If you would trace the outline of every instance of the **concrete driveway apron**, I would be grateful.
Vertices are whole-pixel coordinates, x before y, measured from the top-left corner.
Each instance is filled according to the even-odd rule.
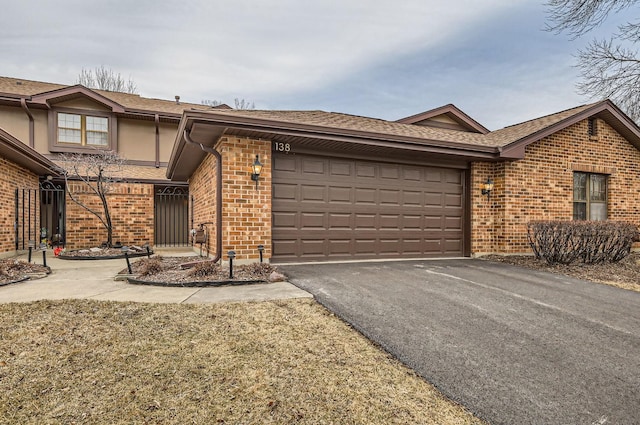
[[[640,424],[640,294],[544,272],[537,272],[481,260],[461,259],[398,262],[300,265],[282,266],[292,283],[313,294],[317,300],[427,379],[449,397],[492,424]]]

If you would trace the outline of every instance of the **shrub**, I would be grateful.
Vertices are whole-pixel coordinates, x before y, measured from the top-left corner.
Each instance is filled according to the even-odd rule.
[[[268,277],[272,272],[276,270],[276,268],[272,266],[268,263],[252,263],[241,266],[243,270],[253,275],[257,276],[261,276]]]
[[[140,271],[140,275],[145,276],[151,275],[159,273],[163,270],[162,262],[162,258],[160,256],[149,259],[142,260],[141,268]]]
[[[630,253],[634,239],[638,237],[638,227],[630,223],[611,221],[536,221],[528,223],[527,228],[528,239],[536,258],[543,259],[549,264],[568,264],[578,260],[587,263],[616,262],[624,258]]]
[[[203,261],[194,265],[194,266],[190,271],[189,269],[188,275],[192,277],[204,277],[216,274],[220,269],[220,265],[211,261]]]

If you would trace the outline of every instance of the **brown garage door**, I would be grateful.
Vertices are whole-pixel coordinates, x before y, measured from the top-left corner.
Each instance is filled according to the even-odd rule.
[[[273,196],[272,201],[273,223],[273,261],[317,261],[384,258],[409,258],[451,256],[461,256],[463,252],[463,197],[464,171],[459,169],[428,167],[306,155],[273,154]]]

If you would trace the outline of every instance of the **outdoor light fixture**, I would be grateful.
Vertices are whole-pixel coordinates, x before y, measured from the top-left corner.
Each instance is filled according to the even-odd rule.
[[[263,261],[263,257],[264,245],[261,244],[257,246],[258,252],[259,250],[259,255],[260,263],[264,262]]]
[[[486,195],[489,200],[491,192],[494,188],[494,183],[489,177],[485,183],[481,185],[482,187],[481,191],[482,195]]]
[[[232,251],[228,251],[229,267],[229,279],[233,279],[233,261],[236,256],[236,255],[235,251],[231,250]]]
[[[257,154],[254,162],[252,166],[252,170],[251,179],[252,180],[256,182],[256,189],[258,186],[258,182],[260,174],[262,170],[263,164],[259,162],[259,157]]]

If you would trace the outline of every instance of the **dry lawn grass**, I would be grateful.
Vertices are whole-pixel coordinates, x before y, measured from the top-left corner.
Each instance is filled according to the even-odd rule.
[[[481,424],[479,420],[441,395],[434,388],[372,344],[314,301],[306,299],[274,302],[203,305],[166,305],[86,301],[48,301],[20,304],[0,304],[0,423],[18,424],[39,423],[114,423],[283,424]]]

